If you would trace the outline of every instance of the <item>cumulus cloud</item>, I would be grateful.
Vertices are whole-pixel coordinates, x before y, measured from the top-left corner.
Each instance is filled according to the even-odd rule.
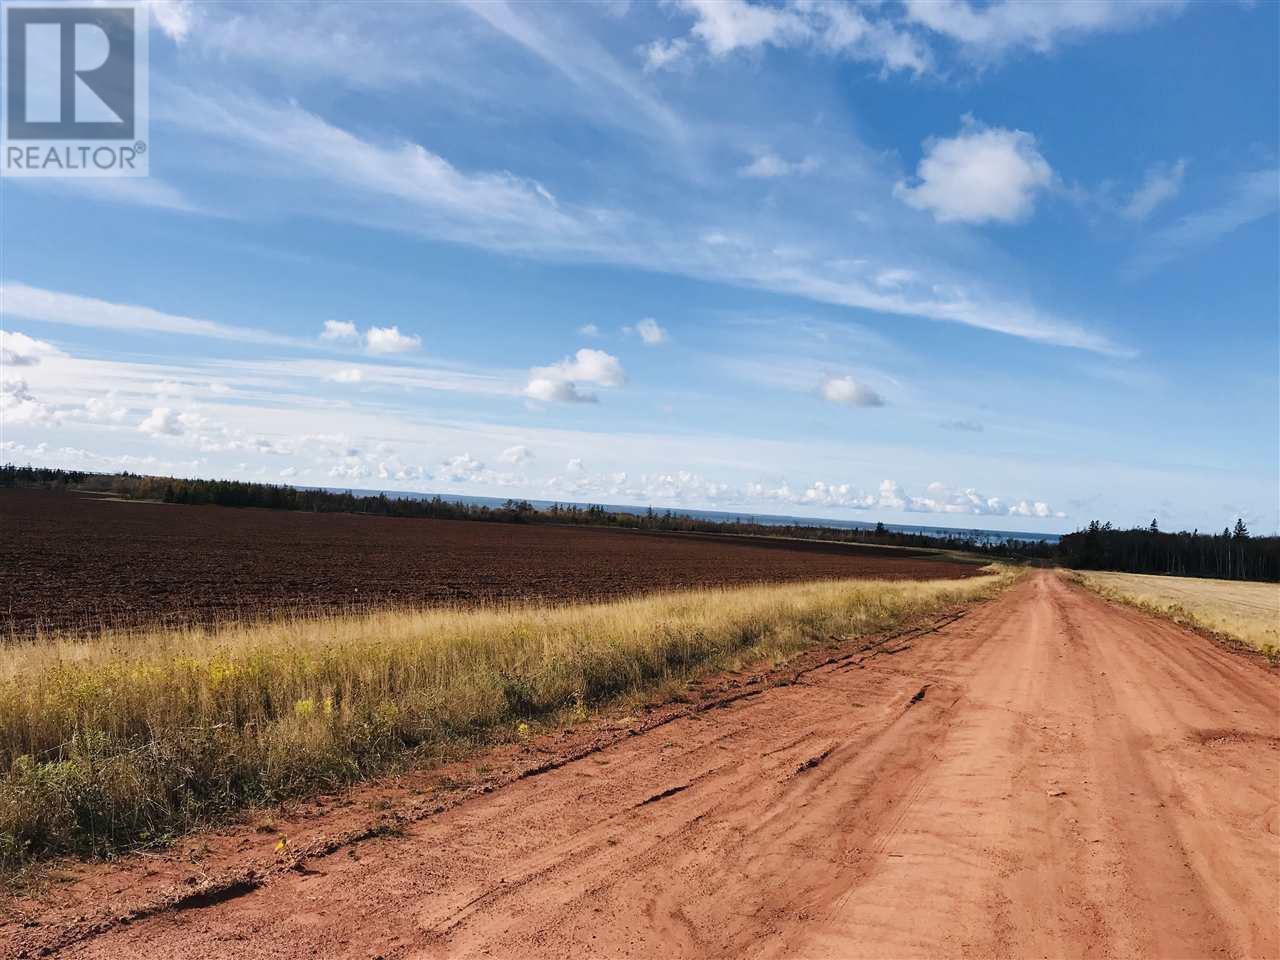
[[[795,161],[788,161],[772,153],[759,154],[751,163],[740,168],[738,172],[741,177],[760,179],[772,179],[808,173],[816,169],[820,163],[815,157],[809,157]]]
[[[621,386],[627,378],[619,360],[607,352],[590,348],[581,348],[572,356],[552,365],[532,368],[525,393],[530,399],[549,402],[596,402],[597,396],[579,389],[579,384],[589,384],[609,388]]]
[[[584,472],[584,466],[582,458],[571,458],[566,464],[566,470],[571,473],[580,473]]]
[[[463,482],[475,480],[484,469],[484,463],[465,453],[448,458],[441,463],[440,478],[452,482]]]
[[[416,335],[407,335],[400,332],[397,326],[389,327],[370,327],[365,334],[366,349],[371,353],[378,354],[391,354],[407,352],[414,350],[421,346],[421,338]]]
[[[1149,169],[1142,184],[1133,194],[1123,208],[1122,215],[1128,220],[1139,222],[1148,219],[1156,209],[1174,198],[1180,193],[1187,164],[1186,159],[1180,159],[1174,163],[1167,165],[1158,165]]]
[[[382,355],[408,352],[421,347],[421,338],[417,335],[401,333],[398,326],[382,327],[373,326],[361,333],[356,324],[346,321],[330,321],[325,321],[320,337],[323,341],[353,343],[363,341],[365,348],[369,353]]]
[[[527,446],[521,444],[517,444],[503,450],[499,456],[500,462],[518,465],[532,460],[534,455]]]
[[[320,339],[328,341],[354,341],[359,339],[359,333],[355,324],[347,321],[326,320],[320,334]]]
[[[36,339],[15,331],[0,330],[0,367],[17,367],[38,365],[45,358],[64,356],[63,352],[48,342]]]
[[[13,379],[0,382],[0,423],[11,425],[30,424],[55,424],[61,421],[61,415],[52,407],[36,398],[31,392],[25,380]]]
[[[930,212],[939,223],[958,222],[976,224],[988,222],[1016,223],[1027,219],[1033,211],[1037,195],[1052,183],[1053,171],[1038,149],[1035,137],[1025,131],[983,127],[966,115],[963,130],[954,138],[935,138],[925,141],[924,154],[918,166],[914,186],[902,181],[895,185],[894,194],[914,208]]]
[[[875,390],[864,384],[858,382],[849,376],[828,378],[821,387],[822,396],[829,402],[852,407],[878,407],[884,405],[884,400]]]
[[[593,337],[597,337],[601,336],[601,330],[595,323],[588,323],[578,327],[578,333],[584,336]]]
[[[138,425],[138,431],[154,436],[164,435],[175,436],[181,436],[186,430],[186,426],[177,412],[170,407],[155,407]]]
[[[644,318],[635,324],[623,327],[623,332],[629,335],[633,333],[639,336],[646,346],[656,346],[667,342],[669,338],[666,330],[658,324],[654,318]]]
[[[876,509],[912,513],[984,516],[1022,516],[1040,518],[1064,518],[1066,514],[1055,510],[1043,501],[1021,500],[1011,505],[998,497],[989,497],[972,488],[954,490],[939,482],[931,483],[922,495],[912,495],[897,481],[885,478],[874,491],[867,491],[849,483],[815,481],[803,489],[795,489],[786,481],[773,486],[757,483],[748,484],[744,491],[750,499],[778,502],[789,505],[867,510]]]
[[[547,402],[578,403],[598,403],[598,397],[594,394],[580,391],[575,383],[543,377],[532,377],[524,390],[526,396],[533,400]]]
[[[129,409],[118,402],[118,396],[114,391],[108,393],[105,398],[90,397],[84,402],[83,415],[86,419],[97,422],[104,421],[118,423],[123,421],[127,415]]]

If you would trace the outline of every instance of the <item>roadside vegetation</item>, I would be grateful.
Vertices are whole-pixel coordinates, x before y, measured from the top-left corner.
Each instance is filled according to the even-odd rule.
[[[1224,635],[1242,642],[1266,654],[1273,663],[1280,662],[1280,584],[1260,583],[1108,572],[1081,571],[1074,574],[1084,584],[1107,598],[1129,604],[1187,625]]]
[[[391,611],[244,625],[104,633],[86,641],[42,637],[31,643],[0,649],[0,868],[11,870],[37,859],[60,854],[104,856],[129,847],[157,843],[246,807],[272,803],[364,778],[401,763],[419,763],[527,734],[532,725],[571,721],[611,701],[682,683],[699,673],[772,658],[779,661],[818,641],[891,629],[954,604],[991,595],[1017,575],[1011,569],[998,568],[972,579],[921,582],[858,580],[679,592],[591,605],[460,610]]]

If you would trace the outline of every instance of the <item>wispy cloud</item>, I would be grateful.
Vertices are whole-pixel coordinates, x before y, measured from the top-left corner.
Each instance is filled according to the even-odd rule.
[[[874,274],[828,248],[798,257],[779,257],[777,246],[739,238],[713,243],[706,238],[724,236],[695,223],[667,223],[627,211],[581,207],[560,201],[538,182],[505,173],[462,171],[438,155],[413,142],[374,144],[294,105],[242,99],[226,101],[189,93],[177,94],[173,102],[185,104],[179,123],[191,125],[215,138],[229,139],[288,162],[292,174],[320,178],[353,191],[345,200],[337,196],[325,214],[497,250],[551,258],[609,262],[795,295],[823,302],[897,315],[959,323],[1047,343],[1103,352],[1120,350],[1106,336],[1028,305],[1018,305],[942,276],[919,274],[917,283],[886,290],[874,283]],[[1014,216],[1039,178],[1038,167],[1028,158],[1016,195],[992,199],[989,216]]]
[[[634,111],[647,119],[650,132],[655,128],[666,138],[680,142],[687,139],[688,131],[682,118],[638,78],[615,59],[583,30],[570,28],[552,19],[538,17],[538,5],[514,6],[502,0],[463,0],[465,6],[492,27],[565,76],[588,98],[597,98],[602,88],[620,96],[631,109],[609,111],[617,122],[626,122]]]
[[[1227,196],[1217,205],[1183,217],[1171,226],[1153,233],[1146,241],[1143,249],[1127,265],[1126,272],[1131,276],[1145,276],[1167,263],[1211,244],[1249,223],[1276,214],[1280,207],[1280,168],[1267,168],[1236,177],[1230,184]]]
[[[222,217],[226,214],[192,200],[180,188],[155,176],[144,178],[110,178],[88,177],[56,178],[11,178],[10,184],[27,189],[54,191],[83,197],[101,202],[123,204],[209,217]]]
[[[113,303],[98,299],[36,288],[19,282],[8,281],[0,285],[0,306],[5,317],[19,317],[42,322],[112,330],[174,334],[240,342],[280,345],[299,345],[298,340],[259,329],[219,323],[201,319],[166,313],[143,306]]]
[[[645,48],[646,67],[651,70],[669,67],[684,60],[698,47],[712,58],[723,58],[736,52],[757,50],[766,46],[780,48],[803,47],[879,66],[883,72],[908,71],[919,75],[931,69],[931,55],[923,41],[884,17],[870,18],[855,4],[793,2],[777,5],[736,0],[676,0],[672,5],[693,18],[693,25],[687,37],[655,40]]]
[[[820,162],[814,157],[806,157],[800,160],[788,161],[771,152],[765,152],[760,154],[750,163],[739,169],[739,176],[758,179],[773,179],[809,173],[817,169]]]
[[[1149,169],[1142,183],[1125,204],[1121,212],[1126,219],[1137,222],[1146,220],[1161,206],[1172,200],[1180,193],[1187,165],[1186,159],[1180,159],[1173,163],[1166,165],[1157,165]]]
[[[1027,50],[1043,54],[1049,53],[1062,43],[1080,40],[1091,35],[1141,28],[1161,18],[1177,16],[1187,4],[1182,0],[1040,0],[1031,4],[1012,0],[998,0],[978,7],[965,0],[904,0],[908,19],[957,44],[971,57],[983,60],[993,60],[1016,51]]]

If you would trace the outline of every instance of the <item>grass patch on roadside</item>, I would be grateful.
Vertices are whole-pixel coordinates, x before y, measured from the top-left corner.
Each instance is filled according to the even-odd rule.
[[[404,763],[416,763],[519,736],[528,722],[582,720],[593,707],[717,670],[771,657],[781,660],[821,640],[889,629],[958,602],[989,596],[1017,576],[1012,570],[1000,569],[981,577],[940,581],[835,581],[677,592],[593,605],[381,612],[241,625],[118,633],[0,649],[0,871],[64,853],[96,857],[167,839],[240,810],[350,783]]]
[[[1097,571],[1075,571],[1070,575],[1106,598],[1128,604],[1186,625],[1230,637],[1264,653],[1273,664],[1280,661],[1280,584]]]

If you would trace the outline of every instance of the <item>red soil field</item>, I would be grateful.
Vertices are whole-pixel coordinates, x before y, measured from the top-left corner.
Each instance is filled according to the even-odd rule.
[[[602,528],[377,517],[135,502],[74,493],[29,489],[0,489],[0,635],[25,636],[38,629],[63,630],[163,622],[208,622],[291,611],[319,612],[379,605],[473,605],[486,602],[595,600],[676,588],[853,577],[904,579],[964,577],[978,573],[978,565],[953,561],[929,552],[789,540],[648,533]]]

